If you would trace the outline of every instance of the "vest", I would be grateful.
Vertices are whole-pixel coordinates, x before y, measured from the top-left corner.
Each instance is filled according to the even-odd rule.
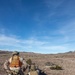
[[[11,60],[9,67],[21,67],[22,66],[22,62],[20,61],[20,57],[16,55],[12,57]]]

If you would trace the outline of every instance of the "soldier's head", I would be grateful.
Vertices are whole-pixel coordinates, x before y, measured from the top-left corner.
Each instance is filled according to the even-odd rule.
[[[12,56],[17,55],[19,55],[19,52],[18,51],[14,51],[12,54]]]

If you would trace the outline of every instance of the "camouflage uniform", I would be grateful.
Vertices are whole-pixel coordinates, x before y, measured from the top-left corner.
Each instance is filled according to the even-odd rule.
[[[30,66],[30,70],[29,75],[39,75],[39,71],[37,67],[36,67],[34,63]]]
[[[28,65],[24,59],[20,57],[20,61],[22,62],[22,66],[17,68],[13,67],[16,69],[19,69],[19,73],[22,75],[24,75],[23,71],[25,71],[25,69],[26,69]],[[12,70],[14,69],[9,67],[9,66],[11,59],[11,57],[8,61],[7,59],[6,62],[4,64],[4,68],[8,74],[11,70]],[[20,55],[16,52],[14,52],[13,55],[16,54]]]

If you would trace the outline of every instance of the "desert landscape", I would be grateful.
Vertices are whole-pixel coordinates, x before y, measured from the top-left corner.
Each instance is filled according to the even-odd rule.
[[[21,52],[20,55],[21,57],[25,58],[25,60],[31,59],[32,61],[32,62],[36,63],[37,66],[47,74],[45,75],[75,75],[75,52],[70,52],[72,51],[65,53],[51,54],[43,54],[28,52]],[[6,75],[6,73],[4,69],[3,68],[3,63],[10,57],[12,52],[6,51],[1,51],[0,49],[0,75]],[[61,68],[63,69],[53,69],[49,68],[54,66],[51,65],[57,65]]]

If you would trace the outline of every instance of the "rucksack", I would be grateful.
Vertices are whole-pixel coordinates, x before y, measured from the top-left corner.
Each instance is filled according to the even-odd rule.
[[[11,59],[10,65],[8,66],[13,67],[21,67],[22,66],[22,62],[20,61],[20,57],[16,55],[14,55]]]

